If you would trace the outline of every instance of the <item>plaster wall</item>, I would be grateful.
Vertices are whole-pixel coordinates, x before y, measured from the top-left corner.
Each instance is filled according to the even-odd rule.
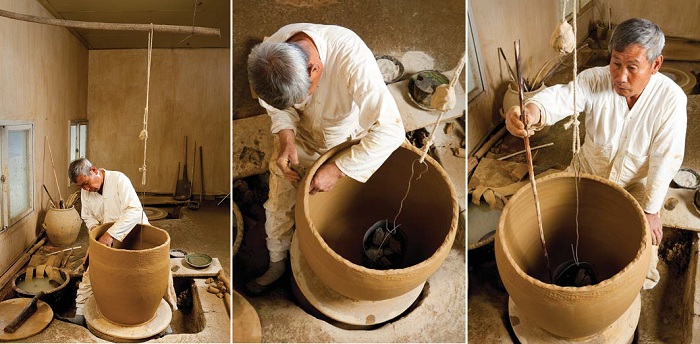
[[[33,124],[34,136],[32,153],[34,158],[34,211],[17,223],[0,233],[0,272],[6,271],[32,241],[39,231],[48,207],[48,198],[41,188],[44,183],[56,198],[58,191],[51,167],[51,161],[45,143],[48,139],[52,149],[59,186],[64,199],[70,195],[67,176],[69,141],[69,121],[86,117],[87,100],[88,50],[65,28],[0,18],[0,121],[19,121]],[[36,0],[0,0],[0,8],[13,12],[44,17],[53,17]]]
[[[131,180],[137,192],[173,193],[178,179],[182,179],[182,166],[178,175],[178,163],[185,164],[185,136],[188,137],[187,163],[189,179],[194,182],[193,193],[198,195],[201,191],[201,176],[198,147],[196,165],[197,169],[193,178],[194,143],[203,147],[204,179],[204,195],[228,195],[230,187],[230,49],[154,49],[152,53],[148,124],[147,157],[147,178],[145,187],[141,185],[142,175],[139,169],[143,163],[144,146],[139,137],[143,124],[147,85],[147,49],[126,50],[92,50],[89,55],[87,118],[89,122],[88,143],[88,157],[95,165],[125,173]]]
[[[692,0],[656,1],[651,0],[627,1],[599,1],[601,5],[596,8],[596,18],[608,23],[608,6],[612,11],[612,23],[617,24],[627,19],[637,17],[649,19],[659,25],[666,36],[684,38],[694,40],[700,40],[700,21],[697,20],[698,13],[700,13],[700,2]]]

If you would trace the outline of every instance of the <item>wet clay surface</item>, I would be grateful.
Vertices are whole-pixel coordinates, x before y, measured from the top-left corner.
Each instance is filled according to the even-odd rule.
[[[297,233],[302,253],[317,276],[334,290],[343,295],[354,299],[379,301],[403,295],[425,281],[441,264],[452,245],[456,232],[458,210],[455,193],[448,176],[440,166],[429,156],[426,161],[427,170],[417,162],[420,157],[419,150],[408,144],[402,144],[365,184],[349,178],[340,179],[330,192],[308,195],[310,177],[320,165],[334,156],[341,156],[351,149],[349,145],[335,147],[318,159],[303,181],[304,192],[298,192],[295,213]],[[363,237],[367,229],[379,220],[396,217],[400,207],[401,211],[395,222],[406,235],[405,256],[402,268],[389,271],[362,268]],[[410,179],[411,188],[401,208],[401,202]],[[418,165],[416,174],[411,176],[411,164]],[[426,170],[418,179],[418,174]]]
[[[603,283],[579,288],[562,288],[551,285],[541,247],[531,187],[524,188],[514,195],[504,210],[496,237],[495,247],[499,273],[511,297],[523,315],[548,331],[565,338],[580,338],[598,333],[611,324],[627,310],[638,294],[648,270],[651,247],[648,231],[642,211],[631,196],[619,187],[604,179],[586,175],[581,178],[579,189],[579,259],[596,267],[596,272]],[[552,268],[572,259],[571,244],[576,242],[575,220],[576,216],[575,178],[573,174],[562,173],[540,178],[538,184],[544,231]],[[535,283],[532,276],[548,284]]]

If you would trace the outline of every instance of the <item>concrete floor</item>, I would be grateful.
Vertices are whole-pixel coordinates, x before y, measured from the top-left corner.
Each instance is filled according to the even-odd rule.
[[[264,110],[251,95],[245,70],[247,57],[252,47],[261,42],[263,37],[271,35],[281,27],[290,23],[313,23],[338,25],[351,29],[360,36],[375,55],[387,54],[399,58],[407,51],[422,51],[435,58],[435,69],[445,71],[453,68],[465,50],[465,24],[466,8],[464,0],[444,0],[437,3],[418,0],[391,0],[377,1],[297,0],[233,0],[233,34],[232,57],[233,85],[233,118],[238,119],[263,114]]]
[[[654,289],[642,291],[642,310],[634,341],[636,343],[685,343],[698,336],[693,335],[697,315],[693,308],[695,297],[697,290],[695,269],[688,269],[689,263],[692,267],[695,255],[690,253],[697,249],[697,233],[665,227],[663,240],[659,252],[660,261],[658,267],[662,279]],[[470,342],[485,343],[519,343],[512,330],[508,316],[508,296],[500,280],[493,256],[493,251],[484,250],[477,253],[480,259],[471,259],[474,252],[470,251],[468,274],[468,337]],[[572,140],[571,131],[565,130],[561,122],[531,140],[531,146],[552,142],[555,146],[538,150],[533,159],[536,173],[552,168],[563,169],[569,164],[572,154],[570,149]],[[696,149],[700,144],[697,133],[700,126],[700,95],[690,95],[688,103],[688,132],[686,136],[686,155],[682,166],[700,170],[700,150]],[[494,158],[524,149],[522,140],[507,134],[486,156]],[[687,71],[700,69],[700,63],[665,61],[663,65]],[[554,78],[553,83],[561,83],[571,79],[570,67],[566,66]],[[507,161],[525,162],[525,157],[522,155]]]
[[[230,207],[228,202],[224,202],[218,207],[214,201],[204,201],[198,210],[191,210],[186,207],[167,207],[163,209],[171,213],[179,211],[179,218],[151,221],[152,225],[165,230],[169,233],[171,240],[171,249],[180,249],[190,253],[204,253],[219,259],[224,270],[230,275],[230,244],[231,240],[230,221]],[[200,299],[202,307],[201,313],[205,318],[205,325],[195,333],[183,333],[189,324],[173,324],[176,333],[151,341],[158,342],[183,342],[188,343],[229,342],[231,337],[231,323],[223,302],[213,294],[207,293],[203,278],[195,278],[196,289]],[[24,342],[106,342],[94,335],[86,328],[54,319],[45,330],[34,336],[20,341]],[[83,226],[77,240],[69,246],[83,246],[76,252],[76,256],[84,256],[88,243],[87,229]],[[3,288],[2,295],[9,297],[14,297],[10,282]],[[61,315],[72,315],[75,310],[74,305]],[[76,286],[80,279],[74,279]],[[176,319],[175,312],[172,319]]]

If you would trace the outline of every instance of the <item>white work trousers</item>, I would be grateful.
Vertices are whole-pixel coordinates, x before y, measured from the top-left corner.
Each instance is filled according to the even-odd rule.
[[[276,162],[279,154],[279,142],[276,135],[274,139],[273,152],[270,159],[269,168],[270,172],[269,179],[269,197],[263,206],[266,210],[266,216],[265,229],[267,236],[267,247],[269,251],[270,258],[270,262],[277,262],[286,258],[293,234],[294,220],[294,208],[296,200],[297,190],[300,182],[291,182],[285,178],[282,170],[278,167]],[[296,140],[295,143],[300,165],[303,169],[301,177],[303,178],[305,173],[321,155],[314,151],[307,143]]]
[[[89,266],[85,271],[82,279],[79,285],[76,298],[76,315],[84,315],[84,307],[88,299],[93,296],[93,293],[90,280],[89,273]],[[168,286],[164,299],[170,304],[173,311],[177,310],[177,299],[176,294],[174,288],[172,271],[169,271],[169,277]]]

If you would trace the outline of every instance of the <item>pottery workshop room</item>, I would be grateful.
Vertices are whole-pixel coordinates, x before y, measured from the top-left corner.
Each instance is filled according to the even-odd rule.
[[[468,100],[468,341],[496,343],[700,343],[698,255],[698,233],[700,229],[700,155],[698,133],[700,126],[700,25],[697,20],[700,2],[689,0],[672,1],[537,0],[533,1],[471,1],[468,13],[470,81]]]
[[[2,189],[0,227],[0,341],[43,342],[228,342],[230,338],[230,197],[230,4],[227,0],[167,1],[0,0],[0,27],[2,47],[0,82],[0,156]]]
[[[233,0],[233,76],[233,252],[233,342],[462,342],[466,341],[465,170],[465,28],[466,6],[464,1],[303,1],[297,0],[267,1]],[[287,80],[292,80],[278,88],[265,80]],[[287,68],[275,68],[277,60]]]

